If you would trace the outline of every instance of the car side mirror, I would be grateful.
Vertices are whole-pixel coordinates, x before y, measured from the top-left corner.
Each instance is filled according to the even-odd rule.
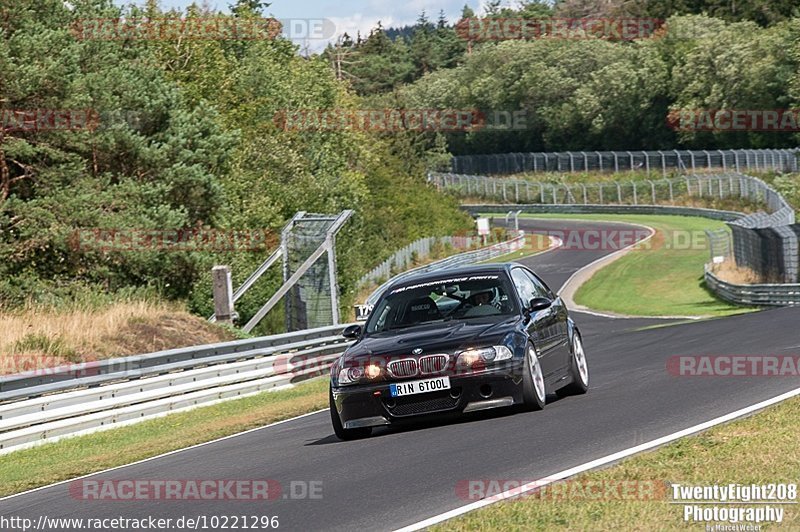
[[[541,297],[531,298],[528,309],[529,312],[534,312],[546,309],[552,305],[552,301],[550,299]]]
[[[342,337],[349,339],[358,339],[361,335],[362,330],[361,326],[356,324],[357,325],[351,325],[345,328],[342,332]]]

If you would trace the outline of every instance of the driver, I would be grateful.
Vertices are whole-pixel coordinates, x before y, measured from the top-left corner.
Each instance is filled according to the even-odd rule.
[[[469,301],[472,306],[476,306],[489,305],[493,297],[493,292],[490,288],[476,293],[471,295]]]

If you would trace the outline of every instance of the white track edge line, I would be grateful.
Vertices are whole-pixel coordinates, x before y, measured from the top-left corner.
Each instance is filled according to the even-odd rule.
[[[784,401],[800,394],[800,387],[788,392],[733,412],[665,436],[656,439],[559,472],[490,497],[468,504],[396,530],[396,532],[411,532],[423,529],[469,512],[547,485],[555,481],[564,479],[617,461],[624,458],[634,455],[697,433]]]

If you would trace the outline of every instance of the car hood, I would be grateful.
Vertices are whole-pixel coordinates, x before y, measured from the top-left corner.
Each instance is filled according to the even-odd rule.
[[[417,348],[422,349],[420,356],[438,352],[450,353],[471,347],[482,346],[499,343],[508,333],[515,331],[520,319],[514,315],[501,320],[469,320],[446,322],[439,322],[385,332],[364,337],[345,352],[344,357],[349,360],[376,355],[389,356],[399,355],[408,356]]]

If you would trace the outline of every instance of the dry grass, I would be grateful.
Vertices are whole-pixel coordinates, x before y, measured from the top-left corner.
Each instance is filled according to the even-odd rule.
[[[29,307],[13,313],[0,313],[0,374],[14,373],[38,368],[51,367],[64,363],[89,361],[232,339],[231,333],[187,312],[176,304],[137,301],[116,303],[96,308],[57,309],[38,307]]]
[[[712,270],[715,275],[724,281],[735,284],[754,284],[764,282],[756,272],[748,268],[740,267],[736,265],[735,260],[728,259],[723,262],[715,265]]]

